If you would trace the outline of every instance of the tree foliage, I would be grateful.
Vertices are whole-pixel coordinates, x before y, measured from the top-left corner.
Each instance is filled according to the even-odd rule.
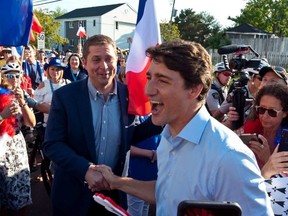
[[[43,30],[44,33],[45,31],[45,44],[46,48],[51,48],[52,45],[58,44],[62,44],[67,42],[68,41],[67,39],[60,36],[59,32],[60,26],[60,22],[54,20],[54,19],[56,16],[60,16],[62,14],[66,12],[64,11],[61,12],[61,10],[59,7],[57,11],[57,8],[56,11],[49,11],[46,9],[44,9],[34,10],[34,15],[35,13],[39,21],[42,26]],[[38,43],[36,42],[32,42],[32,44],[36,45]]]
[[[163,41],[168,41],[176,38],[180,38],[180,32],[177,25],[172,23],[160,23],[161,36]]]
[[[249,0],[246,5],[244,9],[242,9],[240,15],[233,18],[229,17],[229,19],[235,22],[235,25],[239,25],[245,23],[251,24],[259,29],[267,31],[276,35],[280,37],[288,37],[288,1],[286,0]]]
[[[179,15],[175,17],[174,22],[178,27],[182,39],[187,40],[193,41],[197,42],[201,44],[205,47],[209,47],[212,40],[208,38],[213,37],[219,33],[221,29],[220,25],[218,23],[213,16],[209,15],[208,13],[204,12],[197,13],[191,9],[185,9],[181,11]],[[217,37],[221,36],[221,34],[217,36]],[[214,44],[213,47],[215,46]]]

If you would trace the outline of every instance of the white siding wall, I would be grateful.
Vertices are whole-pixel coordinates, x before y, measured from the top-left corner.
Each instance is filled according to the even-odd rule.
[[[129,47],[127,40],[128,37],[133,37],[133,33],[136,25],[137,13],[131,8],[126,4],[125,4],[107,13],[100,17],[88,17],[74,18],[62,20],[58,20],[61,22],[60,33],[61,36],[66,37],[65,26],[65,21],[86,20],[86,31],[89,37],[98,34],[103,34],[108,36],[115,40],[118,47],[125,49]],[[118,31],[116,28],[116,22],[118,22]],[[94,19],[96,23],[96,26],[93,26]]]
[[[116,42],[116,45],[122,49],[126,49],[130,46],[127,42],[127,38],[129,37],[133,37],[133,33],[136,25],[137,13],[133,10],[126,4],[123,5],[113,10],[102,16],[103,20],[107,21],[112,27],[113,25],[113,29],[104,29],[108,31],[108,35]],[[116,22],[118,22],[118,29],[116,29]],[[104,33],[105,35],[104,30],[103,28],[103,35]]]
[[[86,31],[88,35],[88,37],[98,34],[100,34],[101,30],[101,24],[100,17],[88,17],[86,20]],[[94,19],[95,21],[95,27],[94,24]]]

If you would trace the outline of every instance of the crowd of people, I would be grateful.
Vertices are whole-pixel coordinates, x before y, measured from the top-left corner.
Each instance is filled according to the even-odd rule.
[[[68,50],[64,53],[51,53],[47,56],[45,50],[37,50],[31,45],[24,48],[24,59],[20,59],[13,55],[9,47],[2,48],[0,87],[0,215],[28,215],[28,208],[32,201],[31,197],[30,170],[25,140],[20,129],[25,126],[33,128],[38,120],[37,112],[44,113],[43,124],[45,135],[43,143],[43,152],[53,163],[53,171],[54,177],[51,196],[53,215],[113,215],[103,206],[94,201],[93,196],[95,192],[108,196],[134,216],[148,216],[150,203],[156,205],[156,215],[177,215],[177,205],[184,200],[229,201],[238,203],[241,207],[243,215],[273,215],[271,203],[263,179],[286,177],[288,171],[287,152],[278,152],[282,131],[288,128],[288,90],[287,85],[288,77],[285,69],[279,66],[271,66],[267,61],[257,68],[243,68],[248,81],[243,86],[245,100],[244,119],[241,125],[235,126],[241,116],[233,105],[233,79],[234,71],[226,67],[222,61],[213,67],[210,56],[200,44],[177,39],[146,49],[146,56],[151,59],[145,92],[151,102],[151,114],[147,116],[136,116],[128,113],[128,89],[126,83],[126,57],[120,54],[113,40],[105,35],[90,36],[85,43],[81,55]],[[240,138],[242,134],[257,133],[257,139],[244,144]]]

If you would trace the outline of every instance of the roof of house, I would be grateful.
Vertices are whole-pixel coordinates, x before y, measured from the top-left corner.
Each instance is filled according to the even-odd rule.
[[[229,33],[230,32],[249,33],[257,33],[270,34],[272,34],[266,31],[262,30],[261,30],[249,24],[245,23],[233,28],[229,28],[225,31]]]
[[[57,19],[66,19],[83,17],[100,16],[122,5],[126,3],[121,3],[119,4],[107,5],[103,6],[99,6],[86,8],[82,8],[76,9],[63,15],[56,18]]]

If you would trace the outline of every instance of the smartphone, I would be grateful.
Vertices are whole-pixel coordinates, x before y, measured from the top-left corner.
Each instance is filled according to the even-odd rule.
[[[279,145],[278,152],[284,151],[288,151],[288,129],[283,129],[281,135],[280,143]]]
[[[242,214],[242,210],[239,204],[234,202],[228,202],[208,201],[200,201],[184,200],[178,205],[177,214],[177,216],[221,216],[225,215],[230,216],[241,216]]]
[[[248,134],[242,134],[239,136],[243,143],[247,145],[249,145],[249,141],[256,141],[260,142],[260,139],[258,138],[258,134],[254,133],[250,133]]]

